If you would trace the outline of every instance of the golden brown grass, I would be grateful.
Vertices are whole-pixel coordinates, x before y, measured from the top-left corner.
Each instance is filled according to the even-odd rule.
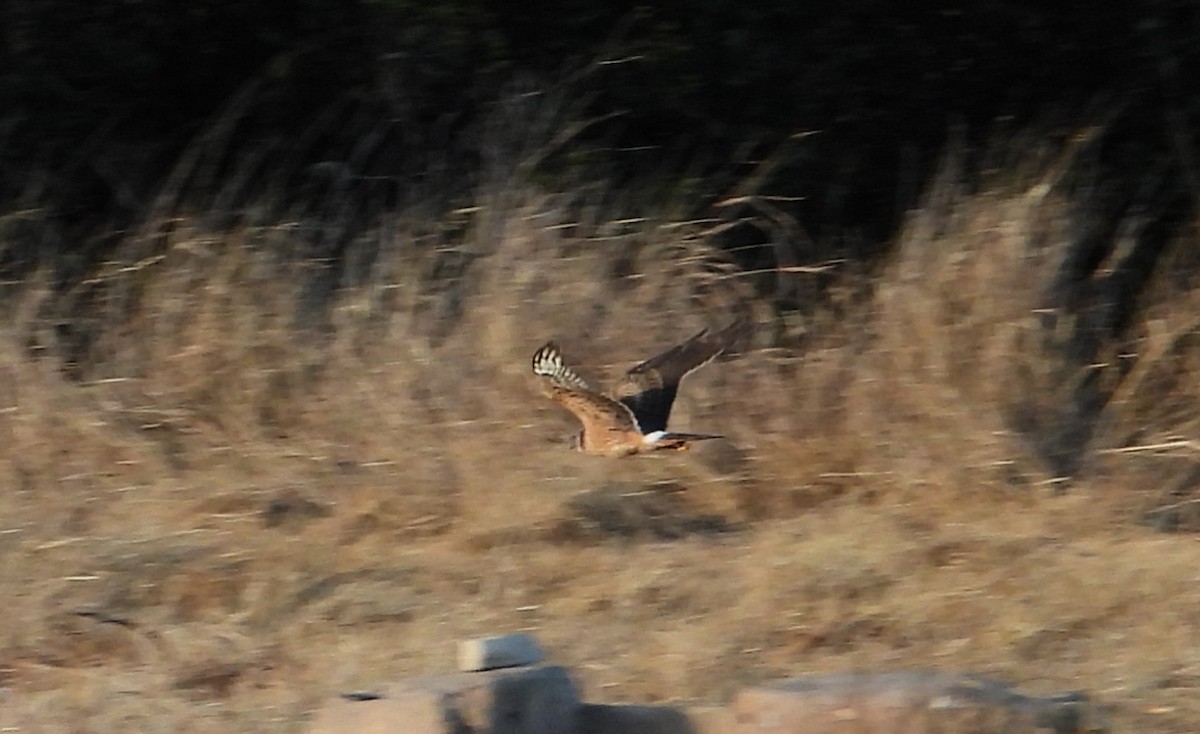
[[[741,684],[810,672],[921,667],[994,674],[1035,691],[1084,689],[1109,706],[1116,726],[1135,731],[1192,732],[1200,718],[1200,547],[1189,534],[1162,534],[1138,521],[1147,506],[1187,500],[1197,440],[1196,289],[1166,276],[1146,293],[1132,327],[1080,365],[1065,346],[1080,328],[1078,312],[1054,305],[1054,277],[1072,247],[1071,195],[1041,172],[962,190],[947,173],[901,235],[890,260],[868,277],[846,278],[835,318],[814,306],[803,349],[778,338],[774,313],[697,225],[640,217],[635,221],[511,184],[431,225],[398,218],[356,246],[361,266],[323,300],[312,295],[324,265],[281,255],[300,234],[286,226],[212,232],[178,221],[147,256],[142,241],[66,298],[32,278],[18,289],[0,333],[1,551],[7,622],[0,646],[1,724],[42,731],[297,731],[323,698],[398,676],[449,670],[455,639],[510,630],[532,630],[598,701],[720,701]],[[739,357],[696,373],[680,397],[675,422],[730,436],[683,455],[607,462],[565,451],[569,420],[536,394],[525,371],[532,348],[553,336],[592,374],[613,374],[669,341],[738,316],[760,327]],[[1081,379],[1099,371],[1103,397],[1074,482],[1064,493],[1056,457]],[[64,313],[92,328],[78,363],[64,370],[53,321]]]

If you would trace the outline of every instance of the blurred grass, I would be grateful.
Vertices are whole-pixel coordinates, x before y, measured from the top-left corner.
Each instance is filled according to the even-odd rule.
[[[452,641],[466,635],[529,628],[578,673],[594,700],[719,700],[740,683],[811,671],[918,666],[979,670],[1048,690],[1084,687],[1115,706],[1117,722],[1145,731],[1190,731],[1197,718],[1197,548],[1188,536],[1159,534],[1139,523],[1146,509],[1188,506],[1199,429],[1194,232],[1181,231],[1150,278],[1126,257],[1137,227],[1118,227],[1101,266],[1064,281],[1091,242],[1079,146],[984,176],[952,154],[882,262],[763,273],[743,272],[719,246],[728,221],[674,217],[679,201],[644,202],[581,177],[575,187],[547,191],[538,163],[572,144],[558,102],[524,95],[501,109],[470,201],[429,197],[356,229],[337,216],[256,223],[223,213],[160,212],[91,271],[66,285],[42,271],[7,286],[0,338],[1,547],[10,621],[0,645],[3,725],[45,730],[297,731],[322,698],[390,676],[448,670]],[[556,337],[589,375],[612,376],[667,342],[741,317],[757,327],[739,354],[695,374],[680,397],[675,423],[729,436],[684,455],[606,462],[565,451],[569,421],[536,393],[526,372],[530,351]],[[816,297],[783,309],[775,296],[781,277]],[[1189,529],[1189,515],[1176,511],[1159,529]],[[36,213],[12,212],[6,220],[37,228]],[[312,245],[337,240],[336,258]]]

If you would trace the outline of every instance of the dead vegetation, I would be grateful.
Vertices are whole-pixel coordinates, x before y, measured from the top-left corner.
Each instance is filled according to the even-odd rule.
[[[0,338],[3,585],[10,591],[0,662],[4,725],[46,731],[296,731],[323,697],[395,676],[447,669],[457,637],[507,630],[534,630],[559,660],[573,666],[594,701],[717,700],[742,683],[805,672],[918,667],[982,672],[1045,690],[1085,689],[1110,706],[1117,726],[1141,731],[1190,732],[1200,718],[1199,549],[1190,535],[1155,530],[1192,530],[1200,390],[1193,232],[1183,232],[1135,299],[1127,299],[1133,231],[1117,231],[1105,263],[1065,281],[1080,250],[1084,190],[1068,185],[1079,152],[989,178],[949,164],[895,243],[889,260],[867,273],[822,274],[825,297],[798,314],[778,312],[755,276],[741,272],[717,245],[720,224],[625,209],[588,186],[568,195],[539,191],[519,145],[516,165],[492,165],[469,206],[391,215],[347,245],[339,265],[296,255],[313,234],[302,222],[214,229],[186,216],[131,238],[124,253],[66,291],[42,273],[10,286]],[[567,419],[536,394],[526,373],[529,352],[550,336],[569,346],[590,372],[612,375],[664,343],[736,317],[758,325],[740,356],[692,376],[677,405],[677,425],[715,427],[730,437],[684,455],[605,462],[566,451]]]

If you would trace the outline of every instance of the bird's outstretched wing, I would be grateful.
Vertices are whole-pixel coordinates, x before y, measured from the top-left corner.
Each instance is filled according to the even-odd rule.
[[[576,416],[583,425],[584,433],[599,437],[611,432],[642,432],[634,414],[629,407],[592,389],[587,383],[565,364],[556,344],[549,342],[534,352],[532,363],[533,373],[541,378],[547,395]]]
[[[711,334],[706,328],[689,339],[631,368],[618,384],[614,392],[617,399],[631,410],[643,432],[665,431],[680,382],[689,374],[714,359],[730,346],[741,326],[735,325]]]

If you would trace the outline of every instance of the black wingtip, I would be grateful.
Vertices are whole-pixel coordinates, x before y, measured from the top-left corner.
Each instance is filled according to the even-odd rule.
[[[539,366],[544,360],[557,358],[560,352],[558,346],[554,340],[550,340],[545,343],[534,352],[531,359],[531,366],[534,372],[540,374]]]
[[[743,347],[746,341],[753,338],[753,322],[744,316],[740,316],[715,334],[714,338],[722,344],[722,356]]]

